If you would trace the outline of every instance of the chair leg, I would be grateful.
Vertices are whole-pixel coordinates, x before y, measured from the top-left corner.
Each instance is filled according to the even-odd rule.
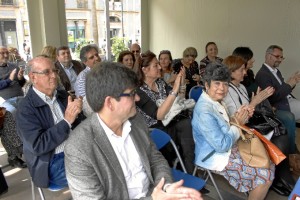
[[[31,179],[31,184],[32,196],[32,200],[35,200],[35,188],[33,187],[35,187]]]
[[[39,195],[40,193],[41,200],[45,200],[45,197],[43,193],[42,188],[38,187]]]
[[[223,200],[223,197],[222,197],[217,185],[210,171],[209,170],[205,170],[208,174],[217,192],[219,196],[220,200]]]

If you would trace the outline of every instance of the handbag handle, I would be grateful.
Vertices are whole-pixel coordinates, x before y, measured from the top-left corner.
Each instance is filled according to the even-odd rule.
[[[240,130],[242,130],[249,134],[250,135],[254,135],[254,133],[250,130],[246,128],[245,127],[240,125],[237,123],[231,121],[230,124],[236,126],[238,129],[239,127],[239,132],[241,137],[243,141],[245,141],[248,139],[244,136],[246,135]]]

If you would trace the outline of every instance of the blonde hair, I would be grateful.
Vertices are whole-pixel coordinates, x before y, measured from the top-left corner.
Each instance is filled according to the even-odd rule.
[[[54,62],[56,62],[56,47],[48,45],[49,46],[46,46],[42,49],[41,54],[46,56],[52,60]]]
[[[197,50],[193,47],[190,47],[186,48],[183,52],[183,57],[186,57],[191,56],[195,58],[198,56]]]

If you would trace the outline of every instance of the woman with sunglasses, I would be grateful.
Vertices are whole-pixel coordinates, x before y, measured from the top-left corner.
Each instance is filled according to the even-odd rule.
[[[175,142],[175,143],[179,145],[182,152],[184,163],[188,173],[192,174],[194,167],[193,160],[194,162],[194,142],[192,134],[191,119],[185,116],[179,114],[175,116],[169,124],[165,126],[162,121],[170,110],[180,90],[180,86],[183,81],[185,72],[183,67],[179,72],[172,88],[161,78],[161,68],[155,54],[149,51],[147,51],[141,55],[141,65],[142,77],[140,81],[140,86],[137,91],[137,93],[140,97],[140,101],[136,102],[137,109],[143,116],[147,123],[148,127],[161,129],[169,134]],[[170,155],[170,151],[166,150],[161,152],[169,162],[172,163],[173,159]],[[165,101],[158,107],[155,102],[160,99]]]
[[[199,80],[200,82],[199,68],[198,63],[194,60],[196,59],[198,54],[197,51],[194,47],[187,47],[183,52],[183,58],[179,59],[175,59],[173,63],[173,70],[175,74],[178,74],[179,73],[181,68],[184,67],[185,69],[185,73],[186,79],[185,77],[186,84],[186,88],[185,97],[188,98],[189,98],[189,92],[192,87],[198,85]]]

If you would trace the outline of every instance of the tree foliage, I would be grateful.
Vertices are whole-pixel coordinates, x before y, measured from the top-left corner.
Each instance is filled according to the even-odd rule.
[[[125,45],[129,42],[128,41],[126,38],[120,37],[113,37],[112,39],[111,37],[112,44],[111,51],[113,56],[114,56],[116,62],[119,56],[120,52],[125,51],[123,50],[128,50],[128,47]]]

